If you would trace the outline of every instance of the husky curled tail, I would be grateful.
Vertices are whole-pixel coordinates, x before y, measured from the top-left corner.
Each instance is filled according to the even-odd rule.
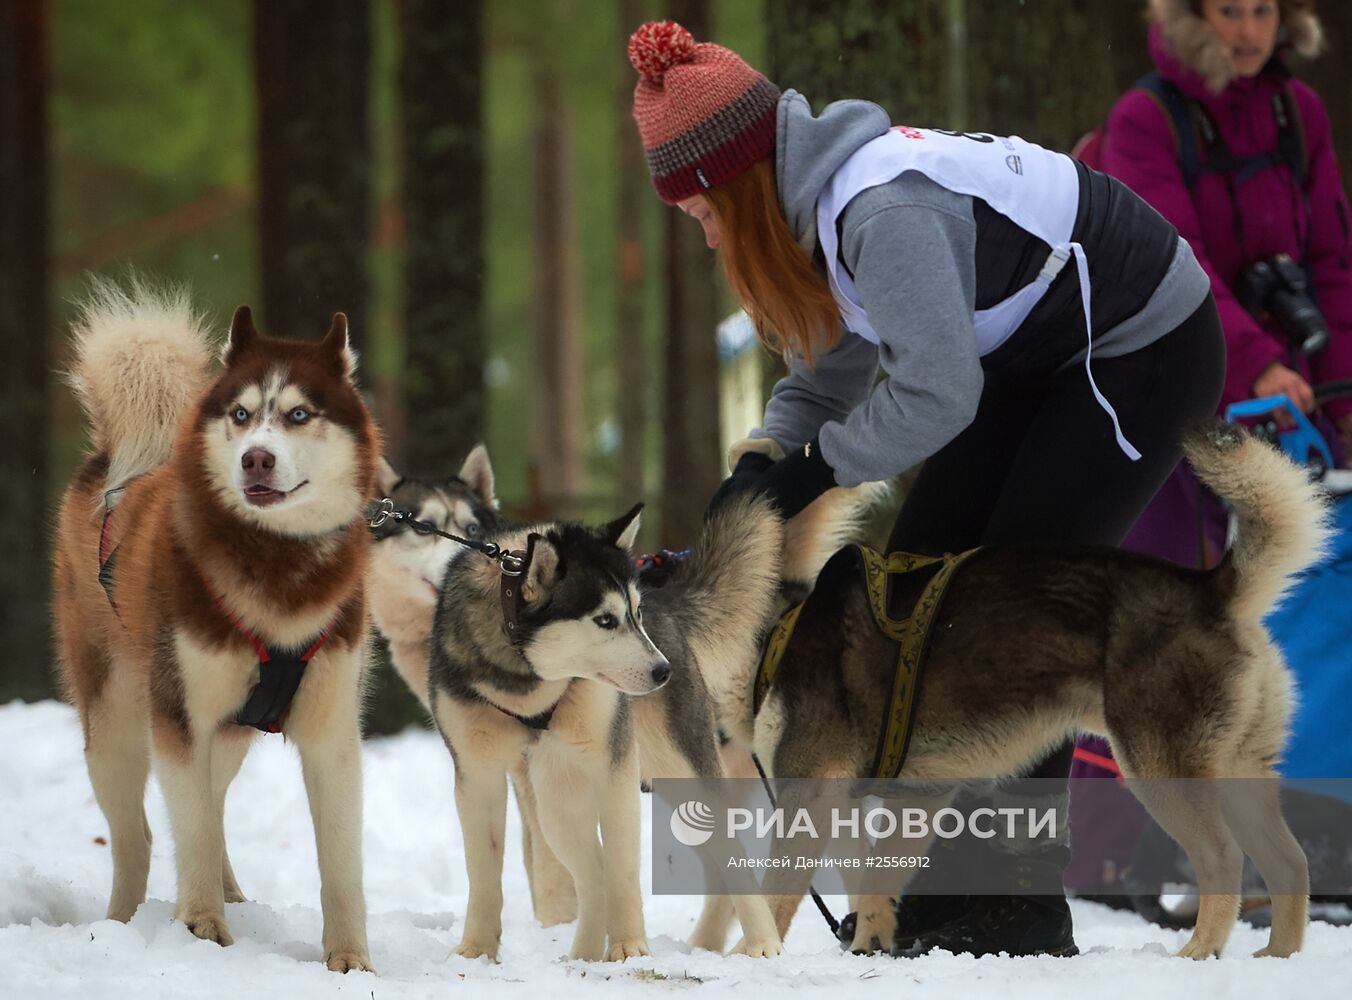
[[[762,496],[739,497],[721,506],[711,517],[681,578],[693,619],[701,628],[688,637],[717,709],[723,733],[750,747],[753,726],[752,689],[765,633],[791,605],[805,598],[822,567],[838,549],[858,538],[869,510],[890,494],[887,484],[871,483],[852,488],[832,489],[786,523]]]
[[[1294,575],[1320,559],[1330,539],[1325,496],[1303,468],[1293,463],[1277,450],[1233,425],[1216,420],[1191,431],[1183,443],[1186,455],[1202,482],[1234,507],[1238,522],[1238,538],[1218,571],[1234,574],[1233,609],[1238,620],[1259,622],[1292,586]]]
[[[94,453],[108,456],[107,488],[114,488],[166,462],[182,419],[206,388],[212,355],[203,318],[192,310],[186,291],[179,289],[154,290],[133,277],[126,291],[111,281],[95,278],[86,297],[79,304],[79,316],[73,325],[75,359],[67,378],[85,411],[91,427]]]

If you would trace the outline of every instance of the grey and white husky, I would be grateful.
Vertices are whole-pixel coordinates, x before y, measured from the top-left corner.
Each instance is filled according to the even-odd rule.
[[[728,664],[758,657],[760,640],[784,606],[784,574],[808,580],[855,526],[859,497],[834,490],[843,496],[817,503],[787,527],[763,500],[731,502],[709,521],[695,550],[665,588],[642,592],[629,553],[639,526],[638,508],[601,527],[555,524],[489,529],[483,537],[530,554],[514,630],[503,621],[501,576],[494,562],[470,554],[447,563],[431,637],[428,687],[431,712],[456,763],[456,797],[469,869],[470,901],[458,954],[496,956],[500,942],[506,778],[524,759],[542,836],[571,874],[579,911],[571,957],[618,960],[648,953],[639,887],[640,783],[655,778],[718,778],[724,774],[719,748],[722,697],[706,686],[705,676],[729,677]],[[744,933],[734,951],[755,956],[775,956],[782,945],[766,900],[757,896],[710,897],[690,941],[692,946],[721,951],[734,910]]]
[[[374,530],[368,592],[374,623],[389,643],[393,667],[414,694],[427,708],[429,645],[440,586],[448,562],[470,551],[450,540],[414,531],[406,522],[390,519]],[[492,466],[485,445],[473,448],[455,475],[437,478],[403,476],[382,458],[378,476],[379,496],[391,498],[398,509],[410,511],[415,519],[468,539],[497,533],[505,523],[499,513]],[[571,878],[541,837],[533,792],[523,756],[511,769],[512,782],[522,822],[522,852],[536,919],[545,927],[572,921],[576,916],[576,901]]]

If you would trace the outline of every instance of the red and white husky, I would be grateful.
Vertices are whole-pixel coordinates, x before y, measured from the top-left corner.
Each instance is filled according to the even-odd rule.
[[[379,448],[376,429],[355,387],[345,317],[336,314],[322,343],[275,339],[258,334],[247,306],[236,310],[218,374],[211,371],[212,344],[184,296],[97,284],[75,328],[77,358],[70,377],[92,426],[93,449],[64,494],[56,540],[53,605],[61,678],[82,719],[90,778],[111,832],[114,875],[108,917],[128,921],[145,897],[151,845],[142,800],[152,759],[169,808],[178,876],[177,915],[197,937],[230,944],[224,903],[244,900],[231,868],[223,838],[223,799],[258,728],[282,733],[298,747],[313,817],[321,879],[325,962],[332,970],[370,969],[361,870],[361,784],[359,714],[368,627],[363,586],[370,538],[361,516],[374,485]]]

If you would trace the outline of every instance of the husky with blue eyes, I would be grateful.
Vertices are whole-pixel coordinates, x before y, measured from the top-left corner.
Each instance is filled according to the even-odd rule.
[[[428,666],[431,634],[439,591],[448,563],[459,557],[479,558],[462,545],[429,533],[415,531],[407,521],[390,519],[372,530],[374,541],[369,576],[369,595],[373,620],[389,644],[392,666],[425,708],[428,704]],[[468,454],[456,475],[437,477],[404,476],[382,458],[377,480],[379,496],[391,498],[396,509],[407,511],[418,521],[462,538],[475,539],[497,535],[505,523],[498,510],[493,468],[485,445],[479,444]],[[576,901],[571,878],[549,848],[541,833],[524,755],[513,764],[510,774],[522,821],[522,851],[536,919],[545,927],[571,922],[576,916]]]
[[[723,778],[719,735],[730,704],[747,695],[719,688],[731,664],[758,660],[762,637],[786,607],[786,594],[808,585],[830,554],[858,529],[858,518],[877,494],[836,489],[786,525],[763,498],[732,502],[708,520],[692,554],[660,589],[643,588],[630,551],[639,530],[639,507],[600,527],[566,523],[513,526],[491,516],[491,471],[472,454],[458,477],[479,499],[478,538],[524,555],[521,576],[505,576],[496,563],[467,550],[440,558],[443,574],[428,646],[428,706],[455,762],[455,794],[465,845],[471,895],[457,955],[496,957],[500,943],[507,776],[511,773],[518,790],[533,789],[540,838],[571,876],[578,920],[569,957],[613,961],[648,953],[639,886],[640,785],[653,778]],[[734,952],[762,957],[778,955],[782,943],[767,901],[759,896],[708,896],[690,946],[721,951],[734,911],[744,932]],[[416,498],[390,479],[396,508],[413,509]],[[424,493],[424,513],[458,507]],[[536,864],[537,916],[542,889]]]
[[[57,528],[52,601],[60,680],[81,717],[91,784],[109,825],[113,872],[108,918],[128,922],[145,898],[151,851],[143,800],[152,761],[168,807],[178,879],[177,917],[196,937],[228,945],[227,905],[244,901],[225,848],[223,818],[226,791],[259,731],[282,734],[297,747],[312,810],[321,880],[325,963],[332,971],[370,970],[361,869],[361,777],[359,720],[368,630],[364,587],[370,542],[364,513],[377,476],[378,434],[357,388],[346,318],[336,313],[323,339],[280,339],[260,334],[247,307],[237,309],[216,367],[217,342],[183,294],[94,282],[75,326],[75,361],[69,379],[89,418],[93,449],[66,491]]]

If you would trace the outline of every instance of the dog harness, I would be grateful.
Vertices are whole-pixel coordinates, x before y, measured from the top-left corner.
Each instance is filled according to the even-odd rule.
[[[259,683],[251,689],[243,706],[237,711],[233,720],[236,725],[249,726],[271,734],[280,732],[308,664],[327,640],[343,611],[341,607],[336,615],[314,638],[298,647],[286,649],[266,644],[230,611],[205,578],[201,577],[203,585],[213,602],[234,628],[254,649],[258,657]]]
[[[554,714],[567,692],[567,688],[565,688],[564,694],[545,710],[533,716],[524,716],[505,708],[481,694],[477,696],[486,704],[496,709],[503,714],[508,716],[527,728],[537,732],[542,732],[548,729],[552,721]]]
[[[1000,346],[1025,321],[1072,256],[1077,267],[1088,342],[1083,366],[1093,395],[1112,422],[1118,446],[1134,462],[1141,455],[1124,436],[1116,412],[1095,383],[1090,363],[1093,341],[1088,262],[1083,246],[1072,238],[1078,207],[1079,177],[1072,158],[1018,138],[898,126],[861,146],[838,167],[819,194],[816,211],[817,232],[824,256],[829,284],[846,328],[876,345],[880,342],[840,256],[837,223],[850,201],[862,191],[887,183],[906,171],[917,171],[949,190],[984,200],[990,207],[1052,248],[1036,279],[990,308],[974,311],[973,322],[978,355],[985,356]]]
[[[873,778],[891,781],[899,776],[907,756],[918,700],[918,693],[933,625],[955,571],[979,549],[936,557],[897,552],[884,555],[866,546],[854,545],[842,551],[856,553],[874,619],[879,631],[896,643],[897,653],[890,696],[881,719],[876,752],[871,769]],[[773,685],[780,663],[791,642],[804,602],[786,612],[769,635],[755,680],[753,696],[754,711],[758,713]],[[888,613],[889,593],[896,595],[919,590],[908,617],[895,619]]]
[[[314,638],[294,650],[267,645],[229,610],[207,581],[198,573],[203,585],[213,602],[239,634],[246,639],[258,655],[259,681],[250,691],[243,706],[237,711],[232,721],[237,725],[250,726],[269,733],[279,733],[303,677],[306,666],[327,640],[343,609]],[[105,509],[100,531],[98,554],[98,580],[115,614],[120,615],[114,597],[114,567],[118,547],[113,540],[112,523],[118,497],[125,485],[104,493]]]

